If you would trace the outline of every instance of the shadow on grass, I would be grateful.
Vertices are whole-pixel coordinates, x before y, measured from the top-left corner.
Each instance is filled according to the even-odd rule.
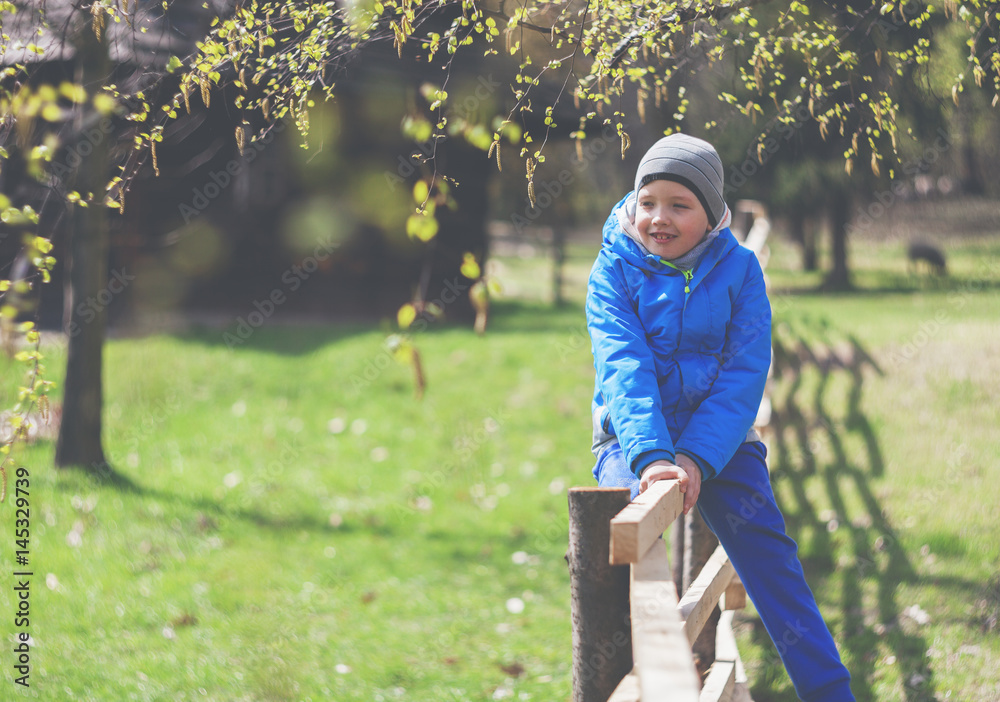
[[[234,354],[251,351],[293,356],[309,354],[322,347],[359,335],[369,333],[378,327],[377,321],[367,325],[359,323],[330,324],[317,317],[314,321],[290,323],[277,322],[265,324],[252,330],[244,337],[233,334],[232,330],[196,324],[184,331],[172,334],[173,338],[183,342],[210,348],[219,347],[231,350]]]
[[[136,482],[126,474],[109,465],[93,469],[66,468],[61,470],[74,471],[78,478],[87,481],[94,488],[114,491],[144,499],[153,499],[169,504],[180,505],[214,520],[224,518],[233,519],[276,532],[286,531],[346,534],[359,531],[374,535],[387,537],[397,535],[405,531],[407,522],[396,511],[405,516],[411,514],[413,510],[403,509],[392,511],[389,517],[374,515],[360,523],[345,521],[334,526],[329,521],[314,515],[297,513],[293,514],[268,514],[250,507],[237,505],[205,496],[195,496],[148,487]],[[78,487],[72,482],[57,481],[56,490],[73,493]]]
[[[834,631],[852,678],[852,687],[860,702],[875,701],[874,683],[881,675],[879,645],[888,646],[896,660],[907,702],[927,702],[936,699],[934,675],[927,656],[929,642],[905,618],[896,594],[900,585],[915,582],[920,578],[871,487],[871,480],[884,474],[885,464],[876,433],[861,405],[865,374],[883,372],[854,336],[834,340],[827,326],[800,322],[779,327],[773,340],[775,389],[772,399],[772,473],[779,502],[791,535],[798,538],[808,556],[801,559],[812,582],[829,581],[841,584],[840,627]],[[760,684],[752,693],[759,702],[796,699],[794,695],[777,697]],[[832,509],[825,515],[818,510],[813,495],[820,488]],[[831,387],[842,388],[847,383],[846,401],[829,399]],[[762,646],[771,647],[762,628],[753,631]]]
[[[317,318],[290,322],[278,320],[268,321],[256,328],[247,327],[244,335],[236,334],[234,325],[225,328],[195,324],[183,331],[173,333],[172,337],[181,341],[210,348],[219,347],[231,350],[234,354],[251,351],[293,356],[310,354],[316,350],[352,337],[381,331],[386,337],[400,331],[394,319],[373,319],[369,322],[331,322]],[[546,303],[511,300],[500,300],[492,303],[486,335],[513,333],[548,332],[564,329],[569,334],[586,333],[585,313],[581,304],[565,303],[557,307]],[[409,332],[416,342],[422,337],[459,330],[473,333],[473,320],[425,317],[413,323]]]
[[[862,271],[856,274],[853,286],[847,289],[830,289],[821,283],[810,287],[786,287],[776,286],[771,293],[772,297],[790,295],[806,297],[813,296],[828,298],[834,298],[840,296],[862,296],[944,294],[967,294],[1000,290],[1000,281],[995,277],[970,277],[926,275],[919,275],[881,271],[877,272]]]

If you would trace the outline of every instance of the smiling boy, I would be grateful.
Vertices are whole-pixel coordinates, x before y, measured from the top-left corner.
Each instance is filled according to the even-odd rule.
[[[604,227],[604,242],[588,283],[587,314],[595,363],[595,391],[593,400],[595,477],[602,487],[629,487],[633,497],[657,480],[679,479],[686,514],[696,505],[732,561],[782,659],[800,698],[806,702],[853,702],[849,677],[804,577],[794,541],[788,537],[769,482],[765,448],[753,428],[770,363],[770,311],[762,271],[753,253],[739,245],[728,228],[731,216],[722,195],[724,171],[715,148],[701,139],[675,133],[656,142],[640,161],[633,191],[617,204]],[[757,508],[747,515],[747,503]]]

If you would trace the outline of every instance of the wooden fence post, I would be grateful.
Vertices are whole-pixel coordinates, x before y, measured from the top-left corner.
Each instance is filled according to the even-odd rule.
[[[673,577],[678,594],[685,592],[685,553],[686,549],[685,542],[685,518],[679,518],[672,524],[671,535],[671,559],[673,570]]]
[[[573,702],[606,702],[620,682],[633,668],[629,595],[630,571],[629,566],[610,566],[610,520],[629,504],[630,492],[624,488],[571,488],[568,495],[569,507],[569,548],[567,554],[571,583],[571,603],[573,658]]]
[[[694,509],[685,517],[685,535],[686,549],[684,565],[684,583],[682,592],[687,592],[696,578],[715,551],[718,545],[718,541],[705,522],[698,510]],[[717,624],[720,612],[716,607],[702,630],[701,634],[691,648],[696,658],[698,671],[703,674],[715,660],[716,636]]]

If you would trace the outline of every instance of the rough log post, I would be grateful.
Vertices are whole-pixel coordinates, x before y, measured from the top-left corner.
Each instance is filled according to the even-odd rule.
[[[573,702],[606,702],[622,679],[633,669],[629,601],[630,570],[628,566],[611,566],[609,562],[610,520],[629,504],[630,490],[614,488],[571,488],[569,492],[569,549],[567,553],[571,583],[571,601],[573,660]]]
[[[688,514],[685,520],[685,532],[686,550],[684,568],[684,592],[686,593],[714,552],[718,545],[718,541],[702,517],[699,510],[695,509]],[[715,660],[716,629],[720,612],[717,607],[702,630],[701,634],[692,647],[696,660],[699,673],[704,674]]]

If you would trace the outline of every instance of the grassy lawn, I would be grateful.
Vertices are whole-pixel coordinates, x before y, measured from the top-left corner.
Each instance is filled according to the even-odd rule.
[[[104,441],[112,463],[132,484],[115,487],[96,483],[78,472],[53,470],[51,442],[39,442],[20,457],[31,472],[31,688],[13,685],[12,616],[3,616],[3,699],[86,700],[567,700],[570,693],[570,636],[566,538],[566,487],[590,484],[589,426],[592,366],[579,298],[589,265],[581,255],[568,267],[565,308],[515,299],[499,304],[486,337],[445,324],[418,335],[429,387],[423,401],[413,398],[411,372],[385,355],[381,327],[261,328],[235,352],[225,347],[220,329],[108,342]],[[992,477],[1000,449],[1000,242],[964,238],[951,246],[948,281],[909,277],[899,242],[857,241],[853,249],[860,291],[837,296],[809,293],[814,277],[794,271],[795,250],[775,239],[770,267],[779,344],[790,350],[810,349],[775,364],[774,419],[768,439],[775,489],[814,588],[855,679],[860,700],[995,702],[1000,696],[1000,484]],[[791,687],[751,608],[739,617],[739,640],[756,702],[795,700]],[[538,263],[509,259],[501,269],[515,292],[546,276]],[[1,404],[6,407],[17,378],[2,359]],[[822,363],[828,347],[847,359],[872,359],[841,367]],[[62,351],[55,342],[48,348],[53,376],[60,374]],[[11,498],[0,510],[4,534],[13,534]],[[14,591],[0,588],[0,611],[14,612]],[[6,567],[13,559],[11,536],[4,549]]]

